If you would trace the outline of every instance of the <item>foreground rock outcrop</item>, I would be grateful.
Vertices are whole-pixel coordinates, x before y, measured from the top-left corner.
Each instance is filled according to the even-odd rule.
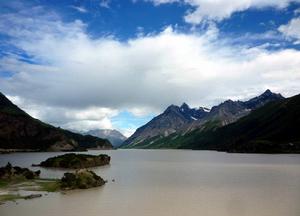
[[[86,189],[94,187],[98,187],[103,185],[106,183],[105,182],[101,177],[97,175],[92,171],[85,169],[82,169],[78,170],[74,173],[65,173],[61,180],[61,188],[65,190],[76,189]]]
[[[63,168],[68,168],[77,169],[93,167],[106,165],[110,163],[110,156],[103,154],[98,155],[78,154],[73,153],[70,153],[66,154],[49,158],[38,165],[33,165],[36,166],[48,167]]]
[[[40,173],[40,171],[32,171],[27,168],[23,168],[16,166],[13,167],[9,162],[5,167],[0,167],[0,179],[3,180],[15,181],[16,180],[30,180],[39,177]]]
[[[64,173],[64,176],[60,179],[45,179],[39,178],[40,171],[35,172],[28,169],[15,166],[14,168],[9,162],[5,167],[0,167],[0,205],[8,201],[15,201],[19,199],[32,199],[42,197],[45,192],[57,192],[66,190],[79,189],[86,189],[94,187],[98,187],[103,185],[107,182],[92,171],[85,169],[81,169],[77,170],[73,173]],[[24,192],[25,191],[31,194],[25,196],[20,193],[20,191]]]

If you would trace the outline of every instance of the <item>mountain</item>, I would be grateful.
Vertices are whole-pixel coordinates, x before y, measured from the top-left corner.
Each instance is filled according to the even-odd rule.
[[[101,138],[108,139],[112,144],[115,148],[119,147],[127,138],[120,132],[114,129],[96,129],[94,130],[90,130],[84,133],[86,135],[90,135]]]
[[[215,150],[231,152],[262,153],[300,153],[300,95],[298,95],[293,97],[277,101],[271,102],[255,110],[248,115],[229,125],[210,131],[196,131],[181,137],[173,142],[180,142],[181,144],[180,148],[196,149]]]
[[[182,127],[198,119],[202,118],[207,115],[208,112],[206,108],[198,108],[200,109],[190,108],[185,102],[180,107],[173,105],[169,106],[163,113],[153,119],[145,125],[137,129],[135,133],[124,142],[122,146],[134,146],[149,140],[149,139],[157,137],[165,137],[180,130]]]
[[[283,96],[280,94],[273,93],[268,89],[261,95],[257,97],[251,99],[243,103],[249,109],[255,109],[260,107],[269,102],[278,100],[283,99]]]
[[[180,107],[173,105],[169,106],[163,113],[153,119],[145,125],[137,129],[135,133],[125,141],[122,147],[127,148],[178,148],[179,143],[172,145],[163,145],[169,139],[175,139],[174,137],[190,133],[195,130],[205,131],[210,130],[214,130],[217,128],[230,124],[247,115],[253,110],[266,104],[272,101],[277,101],[284,98],[279,94],[272,93],[269,89],[262,94],[245,102],[241,101],[236,101],[228,100],[218,105],[213,107],[209,110],[206,108],[192,109],[185,103]]]
[[[35,119],[15,105],[4,95],[0,92],[0,149],[9,150],[24,150],[47,151],[60,151],[83,150],[87,148],[110,148],[112,147],[109,141],[105,139],[101,139],[93,136],[87,135],[85,136],[55,127]]]

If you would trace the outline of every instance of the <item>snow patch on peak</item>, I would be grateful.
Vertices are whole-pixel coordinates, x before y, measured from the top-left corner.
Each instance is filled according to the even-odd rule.
[[[195,120],[199,120],[198,119],[192,116],[191,115],[191,119]]]

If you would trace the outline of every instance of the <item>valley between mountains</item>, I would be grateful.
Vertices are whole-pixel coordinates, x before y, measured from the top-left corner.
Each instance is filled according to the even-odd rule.
[[[280,94],[267,90],[260,95],[246,101],[237,101],[227,100],[209,109],[204,107],[190,108],[185,102],[181,106],[171,105],[161,114],[155,117],[146,124],[137,129],[133,135],[127,138],[116,130],[108,130],[100,129],[81,133],[76,133],[52,126],[32,117],[18,107],[2,94],[0,96],[0,148],[2,152],[19,151],[80,151],[88,149],[134,148],[145,149],[190,149],[250,153],[300,153],[300,137],[299,133],[300,117],[300,94],[286,99]]]

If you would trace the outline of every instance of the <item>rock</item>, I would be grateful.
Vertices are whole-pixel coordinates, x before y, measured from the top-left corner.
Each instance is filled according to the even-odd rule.
[[[32,195],[25,196],[24,199],[32,199],[42,197],[42,194],[30,194]]]
[[[61,188],[66,190],[75,189],[86,189],[94,187],[98,187],[103,185],[106,183],[105,182],[101,177],[97,175],[92,171],[90,171],[86,169],[81,169],[79,170],[78,170],[74,173],[65,173],[61,180]]]
[[[41,162],[39,165],[32,165],[35,166],[50,167],[65,168],[69,168],[78,169],[92,167],[101,166],[106,165],[110,163],[110,158],[109,156],[104,154],[96,155],[81,154],[69,153],[70,154],[66,154],[54,157],[49,158],[45,161]]]
[[[0,179],[10,180],[23,178],[28,179],[33,179],[39,177],[40,173],[40,171],[35,171],[37,172],[32,171],[27,168],[22,168],[17,166],[13,167],[9,162],[5,167],[1,167],[0,170]]]

